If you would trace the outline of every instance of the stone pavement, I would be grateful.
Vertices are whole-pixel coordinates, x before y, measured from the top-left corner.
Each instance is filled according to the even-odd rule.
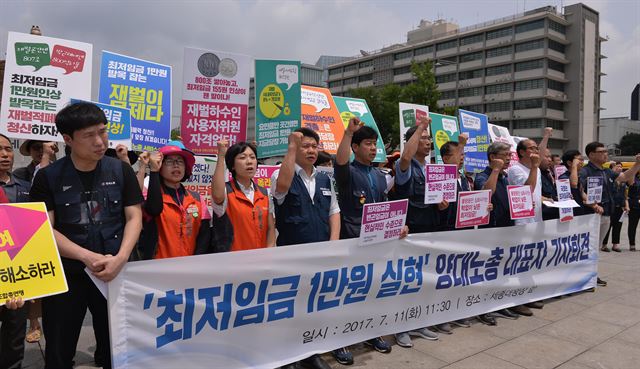
[[[489,327],[475,321],[471,328],[454,328],[453,335],[441,335],[437,342],[414,338],[414,348],[408,349],[397,346],[392,337],[388,337],[394,344],[392,353],[386,355],[377,353],[361,345],[353,347],[355,363],[352,367],[362,367],[382,369],[446,368],[554,368],[569,369],[640,368],[640,283],[640,252],[629,252],[625,234],[622,243],[623,253],[608,253],[600,252],[599,275],[608,282],[608,286],[599,288],[594,292],[585,292],[556,299],[550,299],[542,310],[534,310],[534,317],[521,317],[516,320],[498,319],[498,326]],[[93,368],[93,353],[95,346],[90,318],[88,314],[81,334],[78,352],[75,359],[78,368]],[[37,344],[28,344],[24,366],[28,369],[41,368],[44,364]],[[330,355],[325,355],[327,360],[334,368],[347,369],[335,362]]]

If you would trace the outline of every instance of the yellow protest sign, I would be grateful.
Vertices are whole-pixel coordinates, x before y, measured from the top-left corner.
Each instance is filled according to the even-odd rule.
[[[45,205],[44,203],[21,203],[17,204],[0,204],[0,306],[12,297],[21,298],[27,300],[67,292],[68,288]]]

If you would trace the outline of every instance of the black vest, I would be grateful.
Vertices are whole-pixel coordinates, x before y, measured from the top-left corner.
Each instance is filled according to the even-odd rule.
[[[379,169],[372,167],[368,167],[354,160],[350,164],[350,194],[347,190],[340,189],[339,196],[340,207],[342,218],[340,234],[340,239],[356,238],[360,236],[360,231],[362,220],[363,204],[374,203],[388,201],[385,192],[387,186],[385,176]],[[369,178],[369,174],[376,188],[374,192]],[[368,176],[367,171],[370,171]]]
[[[437,231],[440,224],[440,215],[436,204],[424,204],[425,190],[425,177],[424,168],[417,160],[412,158],[411,163],[411,178],[405,183],[401,185],[396,184],[395,189],[398,198],[405,198],[409,200],[407,215],[407,224],[411,233],[430,232]]]
[[[274,198],[274,207],[276,219],[276,227],[278,231],[277,244],[279,246],[317,242],[328,241],[330,236],[329,225],[329,214],[331,202],[331,191],[332,185],[329,177],[323,173],[317,171],[315,181],[315,192],[313,202],[303,181],[296,172],[286,197],[280,206]]]
[[[124,179],[122,162],[116,159],[104,156],[98,163],[94,173],[93,188],[90,193],[86,193],[80,178],[70,158],[64,157],[43,169],[53,195],[55,218],[54,228],[78,245],[96,253],[116,255],[120,249],[125,223],[124,209],[122,201],[122,194],[124,187]]]

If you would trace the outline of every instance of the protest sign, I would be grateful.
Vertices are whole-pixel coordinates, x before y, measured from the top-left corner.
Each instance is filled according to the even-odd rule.
[[[533,204],[531,189],[530,185],[508,185],[507,187],[509,203],[510,216],[512,220],[519,219],[526,219],[535,217],[535,210]]]
[[[457,180],[459,176],[457,167],[456,165],[434,164],[425,164],[425,191],[424,204],[437,204],[445,200],[449,202],[455,202],[457,193]]]
[[[442,145],[450,141],[458,142],[459,130],[458,132],[457,118],[453,116],[450,116],[433,113],[428,113],[432,120],[431,127],[431,132],[436,161],[437,164],[442,164],[443,162],[440,152]]]
[[[520,161],[519,160],[516,150],[516,144],[507,127],[496,125],[489,123],[488,125],[488,129],[490,136],[492,142],[501,142],[510,145],[511,149],[510,166]]]
[[[260,158],[283,155],[287,152],[289,134],[301,126],[301,95],[300,62],[284,60],[255,60],[255,108],[256,140],[258,144],[258,157]]]
[[[472,172],[477,173],[483,171],[489,164],[487,156],[487,150],[489,143],[488,121],[486,115],[460,109],[458,110],[460,121],[460,132],[468,134],[469,138],[464,149],[465,155],[464,162],[466,172]]]
[[[602,196],[604,180],[603,176],[596,176],[592,177],[587,177],[587,199],[586,204],[594,204],[602,202]]]
[[[373,338],[456,320],[595,287],[597,273],[599,216],[587,214],[580,222],[560,223],[555,220],[513,227],[413,234],[404,239],[363,247],[357,239],[321,242],[312,244],[127,263],[117,277],[109,285],[109,318],[114,368],[196,368],[207,367],[231,369],[244,368],[272,368]]]
[[[91,100],[92,45],[85,43],[23,33],[9,32],[8,36],[2,95],[0,106],[0,133],[13,138],[63,142],[55,126],[55,114],[69,103],[71,98]]]
[[[90,102],[101,108],[103,111],[107,120],[107,129],[109,141],[108,148],[115,148],[120,144],[124,145],[130,150],[132,145],[131,140],[131,117],[129,109],[105,104],[97,102]],[[71,103],[81,102],[81,100],[72,99]]]
[[[559,207],[560,221],[565,222],[572,220],[574,218],[573,213],[573,208],[575,203],[576,207],[580,207],[572,198],[571,194],[570,179],[556,179],[556,188],[558,196],[558,201],[555,205],[560,204],[562,205],[557,207]],[[551,206],[548,203],[547,206]]]
[[[280,165],[259,165],[254,176],[254,180],[256,184],[260,186],[265,188],[270,194],[272,185],[271,178],[274,172],[280,168]]]
[[[130,109],[131,119],[131,131],[132,149],[136,151],[152,151],[167,144],[170,135],[171,111],[171,66],[151,62],[106,51],[103,51],[101,61],[99,95],[98,101],[108,105]]]
[[[301,93],[302,114],[301,118],[302,126],[314,130],[320,136],[319,149],[333,155],[337,153],[338,146],[344,134],[345,129],[340,114],[329,89],[317,87],[306,86],[302,86]]]
[[[480,191],[474,191],[458,192],[458,201],[456,221],[456,228],[462,228],[480,225],[485,225],[489,223],[490,214],[488,210],[488,206],[490,202],[491,190],[482,190]]]
[[[46,208],[44,203],[17,203],[15,204],[0,204],[0,282],[0,306],[5,304],[7,299],[20,298],[27,300],[68,292],[68,287]]]
[[[376,145],[376,155],[373,161],[374,163],[386,162],[386,157],[385,146],[374,118],[365,100],[361,99],[349,98],[337,96],[333,98],[342,119],[343,125],[342,130],[346,129],[347,126],[350,119],[357,116],[365,125],[375,130],[378,134]]]
[[[407,199],[392,201],[385,202],[364,204],[363,210],[361,230],[359,239],[361,245],[371,245],[392,240],[399,239],[401,232],[405,225],[408,203]]]
[[[429,116],[429,107],[425,105],[412,104],[399,102],[400,128],[400,151],[403,152],[404,151],[405,137],[407,131],[418,124],[418,118],[422,116]]]
[[[217,145],[219,141],[226,140],[230,145],[246,140],[250,76],[251,70],[250,57],[244,55],[191,48],[185,48],[184,53],[181,116],[181,136],[186,148],[199,155],[210,155],[217,154]]]
[[[184,187],[188,190],[198,193],[206,206],[208,207],[209,214],[213,214],[212,210],[211,185],[214,169],[216,165],[217,159],[201,156],[195,156],[195,163],[192,171],[192,175],[185,181],[183,183]]]
[[[554,170],[555,178],[558,179],[566,172],[569,170],[563,165],[556,165],[555,167],[554,165]]]

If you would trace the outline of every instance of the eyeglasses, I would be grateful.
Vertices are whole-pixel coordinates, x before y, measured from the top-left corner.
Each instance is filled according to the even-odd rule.
[[[183,160],[179,159],[167,159],[163,161],[163,165],[165,165],[169,167],[174,166],[185,166],[185,162]]]

